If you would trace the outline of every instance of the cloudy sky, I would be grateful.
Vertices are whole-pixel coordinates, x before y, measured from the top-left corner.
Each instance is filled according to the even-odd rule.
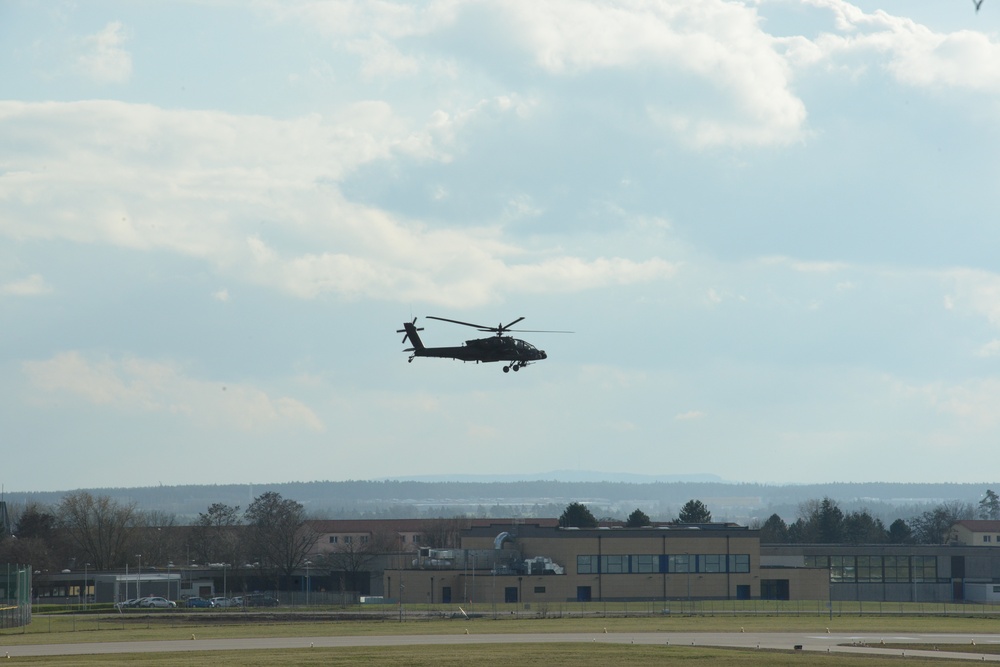
[[[593,2],[562,0],[76,2],[8,0],[0,5],[0,434],[5,463],[0,480],[7,490],[356,479],[425,475],[590,470],[664,475],[708,473],[745,482],[902,481],[995,482],[1000,412],[1000,2],[884,0],[694,0]],[[521,334],[548,353],[548,360],[506,375],[499,366],[420,358],[408,365],[397,328],[417,316],[427,345],[455,345],[480,333],[426,315],[492,324],[525,316],[524,329],[571,329],[574,334]]]

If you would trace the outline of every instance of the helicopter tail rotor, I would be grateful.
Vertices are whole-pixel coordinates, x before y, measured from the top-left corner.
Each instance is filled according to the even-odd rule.
[[[396,331],[396,333],[404,333],[401,343],[405,344],[409,338],[409,341],[415,346],[404,351],[411,351],[415,349],[421,349],[424,347],[417,332],[424,330],[422,329],[424,328],[415,326],[417,319],[415,316],[412,322],[405,322],[403,326],[405,328]]]

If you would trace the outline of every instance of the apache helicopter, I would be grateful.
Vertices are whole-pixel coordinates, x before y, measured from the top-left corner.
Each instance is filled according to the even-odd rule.
[[[473,327],[480,331],[495,333],[497,335],[486,338],[467,340],[463,346],[455,347],[425,347],[417,334],[424,329],[416,327],[417,318],[403,324],[403,329],[396,331],[404,334],[402,342],[410,341],[413,346],[403,351],[412,352],[407,361],[412,363],[414,357],[429,357],[450,358],[464,361],[487,362],[505,361],[510,363],[502,367],[505,374],[512,369],[516,372],[530,363],[548,358],[546,353],[527,342],[504,334],[508,331],[534,333],[573,333],[568,331],[551,331],[515,330],[510,328],[525,318],[520,317],[506,325],[501,324],[496,327],[492,327],[432,316],[426,318]]]

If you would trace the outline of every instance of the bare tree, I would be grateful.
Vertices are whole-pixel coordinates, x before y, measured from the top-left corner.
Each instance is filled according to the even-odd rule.
[[[969,503],[963,503],[959,501],[952,501],[940,504],[916,517],[911,522],[913,537],[917,543],[926,544],[945,544],[949,539],[949,531],[953,524],[960,520],[972,519],[975,515],[975,508]]]
[[[365,592],[368,588],[367,584],[362,581],[362,573],[367,573],[370,569],[370,565],[375,558],[385,552],[380,545],[371,540],[363,541],[357,536],[350,536],[354,538],[349,541],[339,543],[335,549],[324,551],[321,555],[320,567],[329,567],[331,576],[338,577],[340,590],[345,591],[351,590]]]
[[[134,534],[136,509],[134,504],[120,504],[107,496],[95,497],[83,490],[64,496],[56,511],[61,531],[76,554],[77,560],[84,559],[96,570],[110,569],[127,563],[129,541]]]
[[[433,548],[459,548],[461,531],[471,526],[471,521],[464,517],[455,517],[453,518],[438,518],[426,522],[421,533],[423,545]]]
[[[318,540],[319,536],[306,522],[304,506],[299,502],[284,498],[277,492],[267,492],[255,498],[248,507],[244,515],[249,531],[249,539],[253,555],[262,567],[269,567],[285,577],[290,577],[296,569],[301,567],[305,561],[306,557]]]
[[[204,513],[199,513],[190,535],[190,544],[198,561],[203,563],[220,562],[236,563],[243,560],[240,536],[242,522],[239,511],[241,507],[227,505],[223,503],[212,503]]]

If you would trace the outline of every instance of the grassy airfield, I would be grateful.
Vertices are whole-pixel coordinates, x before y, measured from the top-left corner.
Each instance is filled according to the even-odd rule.
[[[283,637],[408,635],[500,634],[573,632],[582,633],[723,632],[790,632],[890,634],[919,633],[997,633],[1000,629],[997,617],[925,616],[712,616],[690,615],[619,617],[564,616],[556,618],[518,618],[510,616],[462,618],[443,617],[443,613],[406,617],[402,620],[388,615],[380,620],[331,620],[311,611],[234,613],[205,610],[206,613],[92,614],[36,614],[28,627],[0,631],[0,658],[5,647],[39,644],[172,640]],[[533,644],[354,647],[224,651],[147,654],[17,658],[17,662],[58,665],[123,664],[127,662],[166,666],[211,663],[215,665],[352,665],[362,661],[392,666],[397,665],[449,667],[501,660],[509,664],[551,667],[620,663],[632,665],[676,664],[754,667],[768,665],[898,665],[901,658],[803,652],[784,652],[710,648],[701,646],[615,645],[599,644]],[[965,641],[958,645],[939,644],[939,650],[971,650]],[[992,645],[974,647],[977,654],[997,652]],[[935,664],[961,664],[952,660],[934,660]],[[910,649],[905,645],[887,644],[886,648]],[[930,647],[913,645],[914,650]]]
[[[307,648],[277,651],[256,651],[161,653],[156,654],[18,658],[17,663],[69,666],[82,665],[117,665],[137,662],[158,667],[178,667],[202,664],[223,665],[244,665],[253,667],[309,665],[343,667],[361,664],[375,664],[385,667],[464,667],[499,663],[531,667],[563,667],[625,665],[644,667],[669,665],[735,667],[797,666],[896,667],[906,662],[900,657],[876,657],[818,653],[759,651],[686,647],[622,645],[553,644],[537,645],[511,644],[500,646],[466,646],[311,649]],[[949,666],[968,663],[955,660],[925,660],[923,664]]]

